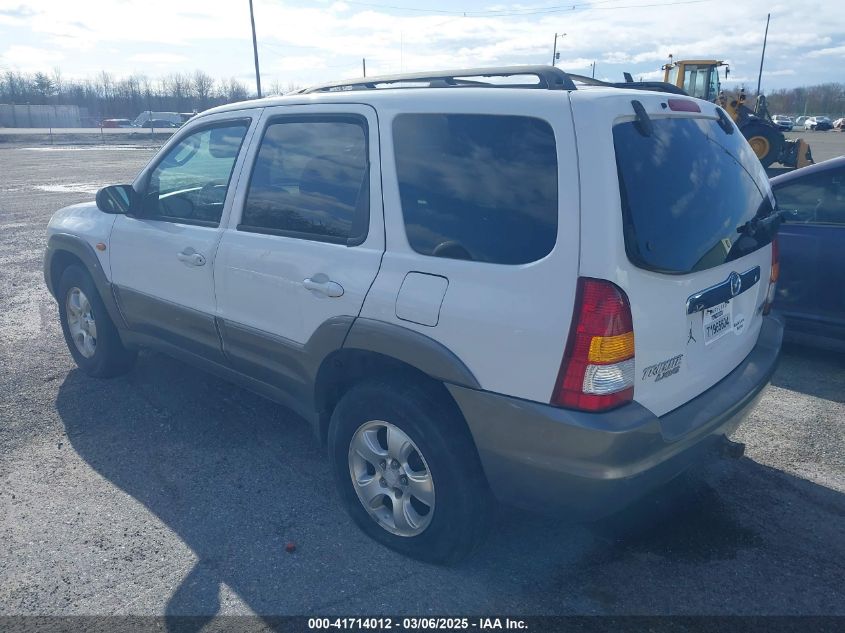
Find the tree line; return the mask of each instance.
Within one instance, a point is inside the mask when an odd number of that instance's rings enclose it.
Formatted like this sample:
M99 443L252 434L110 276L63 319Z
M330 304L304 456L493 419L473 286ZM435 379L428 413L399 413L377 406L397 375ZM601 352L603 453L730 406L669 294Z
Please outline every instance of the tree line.
M190 73L173 73L155 79L139 73L121 78L102 70L95 78L79 79L65 79L58 67L50 72L23 73L9 69L0 75L0 103L43 105L75 105L86 109L92 119L115 118L133 118L143 110L186 112L201 111L214 106L246 99L255 96L250 87L236 78L218 80L201 70ZM845 112L845 83L825 83L813 86L774 90L766 95L770 113L842 116ZM293 83L283 87L278 81L271 85L267 94L283 94L297 88Z
M93 119L116 118L133 118L144 110L176 112L202 111L218 105L244 100L255 96L254 92L243 82L235 78L218 80L201 70L190 73L173 73L157 78L151 78L141 73L119 78L104 70L94 78L76 79L65 78L59 68L48 72L25 73L8 69L0 75L0 103L42 105L74 105L87 109L89 117ZM277 81L266 94L282 94L298 87L291 84L284 87Z
M772 114L805 115L827 115L837 118L845 115L845 84L832 82L813 86L774 90L766 95L769 110Z

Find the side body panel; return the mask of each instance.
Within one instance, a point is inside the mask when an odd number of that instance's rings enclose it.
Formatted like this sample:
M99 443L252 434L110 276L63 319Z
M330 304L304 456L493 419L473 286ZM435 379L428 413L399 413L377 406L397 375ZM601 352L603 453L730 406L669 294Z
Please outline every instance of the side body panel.
M404 327L440 342L464 363L483 389L548 403L564 352L574 302L579 248L579 204L578 161L567 93L562 91L532 91L531 98L525 100L523 91L502 91L493 99L480 98L477 92L454 91L446 102L434 91L420 91L411 108L407 104L389 101L379 105L386 236L386 250L379 273L364 304L361 317ZM421 255L410 247L406 233L397 179L392 127L395 116L406 113L517 115L538 118L548 123L554 132L558 165L558 225L556 243L549 255L526 265L506 265ZM396 308L401 287L410 272L438 276L447 279L445 294L434 293L434 301L443 303L419 320L433 325L402 319L404 296ZM417 305L413 310L424 313Z
M779 229L780 271L775 306L787 318L789 335L800 333L826 339L838 339L845 344L845 286L840 278L845 267L845 158L841 157L775 177L772 181L772 187L783 211L787 213L788 221Z
M314 374L309 344L326 323L334 323L332 341L339 348L352 321L358 314L379 267L384 248L378 120L372 107L357 103L266 108L251 146L235 194L233 210L223 234L214 267L216 313L227 358L234 368L285 391L295 398L312 398ZM238 229L247 195L252 167L258 153L263 130L268 125L303 116L351 115L366 119L369 138L369 227L363 243L356 245L338 244L291 236L243 231ZM339 285L342 290L341 296L330 296L306 287L306 281L321 278Z
M821 259L823 232L825 227L787 222L781 226L778 233L780 262L780 276L778 281L775 308L784 314L790 323L796 320L813 320L819 317Z
M247 147L261 110L255 110L198 118L175 135L136 181L135 188L143 191L147 175L161 157L182 138L208 123L242 120L251 117L252 122L245 134L242 146L233 168L219 226L215 227L118 215L112 231L111 278L128 325L133 331L161 338L197 354L222 362L222 351L214 319L215 305L213 267L219 241L225 228ZM199 257L200 265L185 256L190 252Z
M97 258L99 267L103 270L106 278L110 280L110 239L112 228L118 216L105 213L99 210L92 201L66 207L56 212L51 218L47 226L48 240L48 248L51 248L51 238L55 235L62 235L80 240L91 249ZM96 248L97 244L104 244L106 249L100 250ZM59 283L57 279L52 284Z

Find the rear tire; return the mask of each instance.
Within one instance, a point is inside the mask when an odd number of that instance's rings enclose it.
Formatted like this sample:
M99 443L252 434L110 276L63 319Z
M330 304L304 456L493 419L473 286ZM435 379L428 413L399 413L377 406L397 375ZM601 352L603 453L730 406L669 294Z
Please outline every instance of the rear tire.
M123 374L131 369L136 359L137 352L124 347L115 326L111 320L93 281L87 271L75 265L71 265L63 273L58 285L58 298L61 327L69 350L76 364L88 375L101 378L111 377Z
M748 124L741 129L742 133L748 141L764 168L767 168L779 158L784 138L782 133L773 127L755 121Z
M362 530L374 540L409 557L438 564L455 563L470 554L487 534L492 518L493 501L471 435L455 406L437 388L419 382L381 379L364 382L354 386L341 398L332 415L329 430L329 452L338 491L346 510ZM390 449L405 446L403 457ZM361 437L368 438L362 445Z

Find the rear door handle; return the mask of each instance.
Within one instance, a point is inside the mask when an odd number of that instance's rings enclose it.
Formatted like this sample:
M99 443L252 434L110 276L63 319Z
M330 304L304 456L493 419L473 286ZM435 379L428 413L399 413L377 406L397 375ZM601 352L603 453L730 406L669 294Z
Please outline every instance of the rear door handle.
M322 273L311 278L306 278L301 284L310 291L316 292L332 298L340 297L344 294L344 290L341 285L333 281L329 280L327 276Z
M177 258L186 265L193 266L203 266L206 262L206 257L191 247L189 247L177 254Z

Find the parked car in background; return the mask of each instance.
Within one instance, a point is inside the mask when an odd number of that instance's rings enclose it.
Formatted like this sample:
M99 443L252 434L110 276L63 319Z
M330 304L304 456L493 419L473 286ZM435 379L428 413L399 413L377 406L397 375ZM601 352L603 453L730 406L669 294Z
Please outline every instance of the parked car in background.
M794 126L797 127L803 127L804 124L809 117L805 115L804 115L797 117L794 121Z
M181 125L170 120L162 119L150 119L145 123L144 128L177 128Z
M121 128L130 127L131 123L130 119L120 118L113 118L109 119L103 119L100 124L100 127L107 128Z
M780 274L774 307L786 317L787 333L791 338L810 342L835 340L841 349L845 350L845 284L842 277L845 272L845 155L775 177L771 182L780 210L787 212L787 221L779 228L778 241L780 252Z
M808 118L804 123L804 129L806 130L823 131L833 129L833 122L827 116L814 116Z
M172 121L160 119L149 119L142 127L132 125L134 130L130 136L141 136L146 134L148 135L151 131L164 130L171 130L180 127L180 126Z
M148 136L152 133L169 133L181 126L169 120L157 119L149 119L142 127L132 125L133 130L130 135L130 137L141 137Z
M833 128L841 131L845 129L845 117L844 117L836 119L833 123Z
M173 124L171 127L178 127L182 124L183 119L179 112L168 112L144 111L137 116L132 122L132 127L149 127L151 120L158 127L167 127L159 122L163 121L167 121Z
M772 121L781 131L790 131L793 129L794 123L792 119L788 116L784 115L775 115L772 117Z

